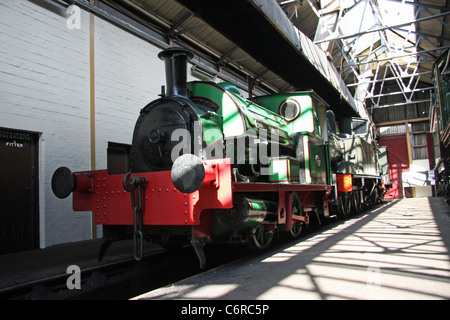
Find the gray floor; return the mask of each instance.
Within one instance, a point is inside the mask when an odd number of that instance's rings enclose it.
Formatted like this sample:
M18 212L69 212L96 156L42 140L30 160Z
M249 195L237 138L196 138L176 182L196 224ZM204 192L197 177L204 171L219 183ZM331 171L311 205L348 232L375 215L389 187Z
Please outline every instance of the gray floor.
M341 299L450 299L450 209L446 207L441 198L413 198L396 201L319 233L314 234L286 247L270 251L256 258L240 260L135 298L140 299L241 299L249 300L268 299L273 300L310 299L314 300Z

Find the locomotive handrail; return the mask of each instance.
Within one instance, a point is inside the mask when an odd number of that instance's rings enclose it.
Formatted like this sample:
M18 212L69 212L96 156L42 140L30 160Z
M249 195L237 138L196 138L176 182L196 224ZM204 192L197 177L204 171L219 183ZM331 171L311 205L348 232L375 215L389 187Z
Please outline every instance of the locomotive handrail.
M326 191L333 188L332 186L323 184L324 185L316 184L312 185L308 184L293 183L287 184L274 183L262 182L253 183L247 182L233 182L232 187L233 187L233 191L238 192L258 192L273 191L277 191L282 189L286 191Z

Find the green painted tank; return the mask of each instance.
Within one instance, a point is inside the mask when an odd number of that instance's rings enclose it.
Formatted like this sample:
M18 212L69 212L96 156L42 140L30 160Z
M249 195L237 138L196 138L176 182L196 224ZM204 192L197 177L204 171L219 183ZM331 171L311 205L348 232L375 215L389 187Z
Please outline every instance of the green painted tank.
M287 123L290 135L294 140L295 156L299 162L299 183L325 184L329 175L329 158L326 144L327 138L327 121L326 116L327 104L316 94L312 91L289 93L258 97L254 100L264 108L277 114L283 117Z

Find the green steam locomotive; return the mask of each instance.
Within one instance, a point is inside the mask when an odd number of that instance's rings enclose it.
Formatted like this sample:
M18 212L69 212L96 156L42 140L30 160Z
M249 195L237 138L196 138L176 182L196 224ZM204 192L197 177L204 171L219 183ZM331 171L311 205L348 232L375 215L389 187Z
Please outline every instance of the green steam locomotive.
M186 82L186 66L193 53L181 48L168 48L158 56L165 61L167 84L160 97L143 108L135 126L130 157L129 173L125 175L110 175L104 170L73 173L66 168L59 168L53 176L52 187L57 197L64 198L73 193L74 211L92 211L98 224L103 225L105 241L102 254L114 239L135 238L135 257L141 259L143 241L152 239L164 244L193 245L203 267L206 262L203 250L204 244L221 242L246 243L257 250L269 247L274 235L283 232L295 238L301 234L302 228L310 223L310 216L321 220L338 216L344 219L370 205L381 201L389 183L386 149L377 146L375 126L367 120L359 118L336 117L327 103L313 91L286 93L256 97L250 100L244 97L234 84L203 81Z

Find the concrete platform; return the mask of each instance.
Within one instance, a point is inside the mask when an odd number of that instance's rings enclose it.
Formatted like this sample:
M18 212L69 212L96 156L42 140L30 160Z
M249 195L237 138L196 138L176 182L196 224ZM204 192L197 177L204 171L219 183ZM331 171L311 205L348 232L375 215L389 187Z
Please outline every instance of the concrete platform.
M284 300L369 299L450 299L450 210L441 198L413 198L395 201L350 220L304 238L293 244L267 252L256 257L243 259L139 296L133 299L153 299L168 300L172 299L245 300Z

